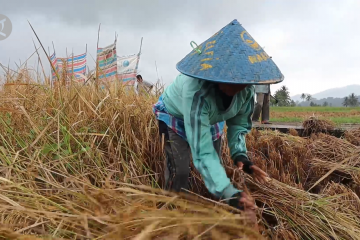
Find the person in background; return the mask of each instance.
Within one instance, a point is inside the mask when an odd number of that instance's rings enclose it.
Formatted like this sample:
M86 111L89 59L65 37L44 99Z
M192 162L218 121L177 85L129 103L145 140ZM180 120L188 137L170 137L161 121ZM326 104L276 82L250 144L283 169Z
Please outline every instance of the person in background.
M136 78L137 79L134 85L135 91L137 95L142 94L150 94L151 91L154 85L146 81L144 81L141 75L137 75Z
M168 86L153 107L153 111L158 121L160 140L164 146L166 157L164 167L165 189L178 192L189 188L188 181L190 170L191 153L195 168L199 171L209 192L213 194L216 199L222 199L231 206L240 209L246 209L254 211L255 206L251 198L241 190L234 187L227 176L221 160L221 139L226 122L228 144L234 165L245 172L252 175L254 179L262 183L266 182L267 174L251 162L247 154L245 136L252 128L251 116L254 109L254 97L255 93L253 83L255 78L257 84L271 81L275 83L283 81L283 76L274 63L238 22L234 20L209 39L196 48L177 64L177 69L180 73L172 84ZM243 54L245 53L252 57L258 53L261 64L254 64L254 59ZM254 72L268 73L254 76Z
M255 86L256 98L256 103L254 113L252 119L255 122L259 122L260 115L261 113L261 123L264 124L272 124L269 122L270 114L270 84L266 84L264 85L257 85Z

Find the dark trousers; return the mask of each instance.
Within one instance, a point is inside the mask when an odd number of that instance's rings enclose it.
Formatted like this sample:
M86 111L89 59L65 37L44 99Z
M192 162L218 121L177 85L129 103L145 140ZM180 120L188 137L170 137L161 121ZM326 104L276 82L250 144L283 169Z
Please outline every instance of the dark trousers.
M269 121L270 115L270 93L267 94L263 93L257 93L257 101L255 107L255 108L252 119L254 121L259 121L260 115L261 113L261 120L264 121Z
M162 141L164 135L164 148L166 157L164 165L165 171L165 190L180 192L181 189L188 189L188 184L190 171L190 167L191 151L188 143L181 137L177 134L163 122L159 121L159 125L160 141ZM221 160L221 138L217 139L219 140L214 141L214 147Z

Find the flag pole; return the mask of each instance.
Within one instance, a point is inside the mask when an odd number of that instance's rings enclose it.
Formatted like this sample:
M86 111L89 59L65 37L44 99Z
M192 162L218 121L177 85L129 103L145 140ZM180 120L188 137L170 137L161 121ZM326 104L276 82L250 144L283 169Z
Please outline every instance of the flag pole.
M89 74L88 68L85 67L85 76L87 76L88 72ZM86 53L85 51L86 57L84 58L87 58L87 42L86 45ZM87 61L86 62L87 64ZM85 79L84 78L84 80L85 80Z
M141 54L142 48L143 38L142 36L140 45L139 56Z
M59 70L55 68L55 65L54 68L55 70L54 71L57 78L58 88L60 85L60 75L59 75L57 70ZM56 51L55 50L54 43L52 40L53 51L55 56L56 56ZM56 66L57 64L57 56L56 58Z
M137 73L139 63L140 57L142 50L143 36L141 39L140 47L139 51L138 56L136 67L136 75Z
M117 55L117 51L116 54L114 56L116 62L116 66L117 70L116 71L115 78L114 82L115 80L115 88L117 88L116 82L119 80L118 69ZM117 49L117 34L115 30L115 43L114 41L115 45L115 49Z
M73 82L73 78L75 82L74 64L74 60L73 47L72 50L72 69L70 83L70 90Z
M50 82L50 88L54 87L52 86L53 78L51 70L53 68L50 68L50 76L49 74ZM50 48L48 45L48 56L50 56L51 58L50 52Z
M98 83L99 71L98 67L99 69L99 64L98 57L97 55L96 62L96 71L95 86L98 91ZM98 51L99 45L99 39L100 29L101 23L99 24L98 33L97 46L97 50L95 51Z
M52 42L53 49L55 56L56 54L55 49L53 41Z

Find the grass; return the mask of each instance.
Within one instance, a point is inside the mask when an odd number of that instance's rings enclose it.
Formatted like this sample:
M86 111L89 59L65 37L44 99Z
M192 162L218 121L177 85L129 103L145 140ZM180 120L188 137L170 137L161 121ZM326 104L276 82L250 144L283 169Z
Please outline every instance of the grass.
M320 119L326 119L331 121L337 124L359 124L360 122L360 117L327 117L329 118L324 117ZM272 117L271 120L272 122L291 123L301 123L307 118L293 117L284 117L280 118Z
M359 124L360 122L360 117L330 117L327 119L335 123L340 124L345 124L349 123L354 124Z
M249 155L254 163L269 174L271 181L264 185L258 184L249 176L234 168L228 148L224 147L222 155L228 176L236 186L249 193L256 201L258 207L257 214L260 231L256 231L246 214L211 199L198 172L191 165L190 188L191 193L178 195L161 190L163 183L163 144L159 140L158 130L151 107L157 100L157 96L137 96L114 86L101 90L91 86L51 89L43 85L14 85L0 90L0 239L221 239L360 239L359 197L360 171L359 132L348 133L345 139L338 139L325 135L315 135L307 139L271 131L253 131L246 136ZM23 74L17 80L24 83L28 78Z
M360 112L360 107L271 107L272 110L276 112L345 112L345 113L353 111Z
M271 107L270 112L271 117L271 121L276 122L281 122L300 123L310 117L314 115L321 119L330 120L337 124L356 123L360 123L360 108L330 107Z

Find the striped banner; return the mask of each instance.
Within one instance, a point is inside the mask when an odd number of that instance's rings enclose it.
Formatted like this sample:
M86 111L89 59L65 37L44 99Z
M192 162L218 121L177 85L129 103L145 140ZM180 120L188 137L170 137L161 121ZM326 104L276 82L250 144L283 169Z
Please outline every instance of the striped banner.
M58 70L57 65L57 61L55 53L49 57L51 58L50 59L52 64L56 70ZM56 78L56 74L54 70L53 71L53 67L51 67L52 78L53 82Z
M81 83L85 82L86 76L85 77L86 71L86 58L87 54L86 53L79 55L71 57L65 58L56 58L55 52L50 58L52 63L54 66L60 77L63 73L64 69L66 69L66 74L67 72L68 79L66 79L66 85L69 85L71 80L74 78L75 82ZM56 74L55 74L52 69L52 75L54 81L56 78Z
M125 85L130 86L135 84L136 77L139 60L139 54L136 54L128 56L123 56L121 57L117 56L116 45L116 40L114 43L106 47L97 49L97 57L99 68L99 78L104 84L109 83L116 81L119 81Z
M99 66L99 78L106 82L111 81L115 76L116 78L117 69L117 65L116 44L116 40L114 43L106 47L97 49L97 58Z

